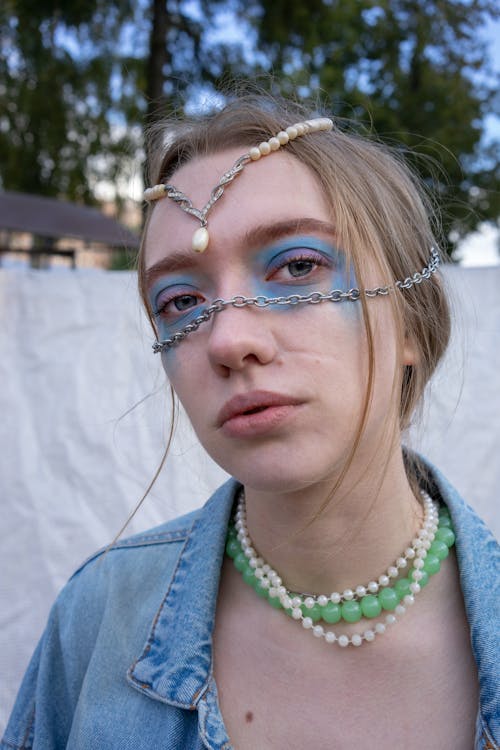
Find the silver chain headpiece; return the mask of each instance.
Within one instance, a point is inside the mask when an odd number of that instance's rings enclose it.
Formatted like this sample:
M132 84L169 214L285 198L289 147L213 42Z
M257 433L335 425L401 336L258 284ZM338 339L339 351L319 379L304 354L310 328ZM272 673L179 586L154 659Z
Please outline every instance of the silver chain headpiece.
M436 248L432 247L429 262L422 270L403 280L398 280L392 285L381 286L361 291L357 288L353 288L347 291L333 290L327 293L313 292L307 295L292 294L287 296L271 297L260 295L253 297L246 297L242 295L237 295L228 300L216 299L198 316L191 322L164 341L156 341L152 346L154 353L158 353L168 349L182 341L191 333L195 331L204 323L210 320L212 316L230 307L240 308L253 306L259 308L264 308L274 305L278 306L308 304L318 304L324 301L334 302L353 301L358 301L362 294L368 298L374 298L380 296L386 296L396 288L400 290L407 290L429 279L437 270L441 262Z

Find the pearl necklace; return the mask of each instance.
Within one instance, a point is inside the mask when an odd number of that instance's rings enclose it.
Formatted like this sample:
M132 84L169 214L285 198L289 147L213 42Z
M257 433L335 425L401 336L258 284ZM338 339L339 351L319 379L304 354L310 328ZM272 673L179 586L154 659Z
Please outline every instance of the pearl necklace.
M258 594L266 598L273 607L284 609L294 620L299 621L318 638L323 637L327 643L337 643L341 648L349 645L360 646L364 642L372 642L376 636L385 633L387 625L393 625L406 611L407 607L413 605L415 597L440 568L440 563L447 555L455 540L448 511L444 508L438 511L438 506L425 492L421 491L424 507L424 521L416 536L393 565L389 566L386 573L364 585L359 585L345 590L341 593L336 591L330 594L299 594L287 589L278 573L256 552L247 530L245 500L243 490L239 497L233 526L229 527L226 550L247 583L253 586ZM347 622L357 622L363 617L371 619L380 615L383 610L388 611L383 620L364 630L350 635L338 634L316 623L319 619L332 624L342 619ZM408 566L410 560L411 568L408 578L398 578L401 572ZM396 579L393 588L388 585Z

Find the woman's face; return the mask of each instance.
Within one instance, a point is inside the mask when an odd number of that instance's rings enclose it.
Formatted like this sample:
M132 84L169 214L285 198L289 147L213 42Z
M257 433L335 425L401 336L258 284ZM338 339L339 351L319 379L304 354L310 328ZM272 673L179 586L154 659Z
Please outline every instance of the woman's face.
M368 372L367 344L360 302L346 301L338 303L326 301L314 305L226 308L162 354L164 368L203 445L218 464L249 487L264 491L297 490L321 481L333 482L342 470L354 439L365 397ZM334 221L315 176L296 159L282 151L247 165L208 214L209 246L203 255L192 252L191 239L199 223L168 199L159 200L153 211L145 244L145 261L148 295L162 341L181 329L215 298L228 299L236 295L273 297L350 288L357 285L336 239ZM373 398L358 455L365 464L382 439L388 420L395 424L394 374L397 363L395 328L390 305L384 297L368 302L374 332L376 365ZM201 208L221 176L243 152L239 148L195 160L184 165L168 180Z

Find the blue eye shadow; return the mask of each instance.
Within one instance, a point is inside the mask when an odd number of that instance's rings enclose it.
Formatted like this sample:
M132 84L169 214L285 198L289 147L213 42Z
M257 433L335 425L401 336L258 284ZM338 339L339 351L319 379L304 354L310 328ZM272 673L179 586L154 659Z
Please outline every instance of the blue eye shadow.
M295 277L295 281L286 284L281 281L266 280L265 276L294 260L294 250L300 258L301 251L304 251L303 261L309 260L307 250L312 251L310 259L314 263L314 253L321 255L326 261L323 272L324 280L321 284L321 291L329 291L333 289L346 290L356 286L355 276L352 267L347 268L345 253L339 249L331 242L312 236L301 236L291 237L262 249L255 254L254 269L257 273L259 294L275 294L285 288L295 287L317 289L318 281L314 279ZM331 268L328 273L328 264ZM326 281L329 272L330 278ZM287 254L290 258L287 262Z

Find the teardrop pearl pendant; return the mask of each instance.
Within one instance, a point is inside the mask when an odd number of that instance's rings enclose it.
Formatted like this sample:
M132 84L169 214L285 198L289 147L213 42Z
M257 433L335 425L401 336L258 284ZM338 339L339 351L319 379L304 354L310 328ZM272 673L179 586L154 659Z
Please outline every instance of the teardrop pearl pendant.
M203 253L206 249L208 245L209 241L209 236L207 228L203 226L197 229L194 233L192 239L192 248L195 252L199 253Z

